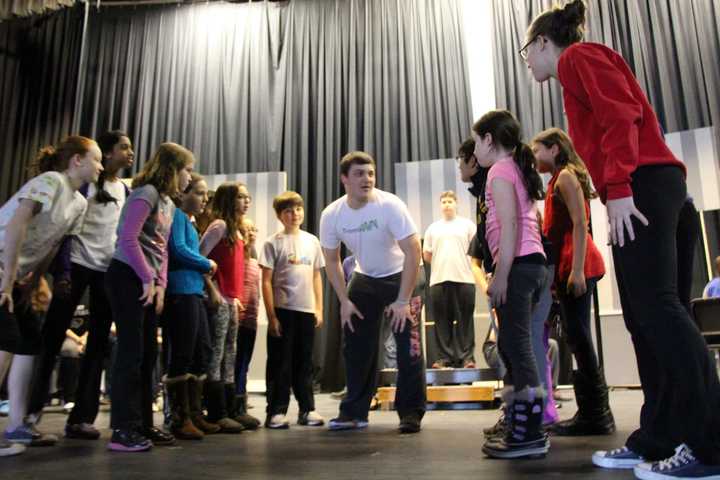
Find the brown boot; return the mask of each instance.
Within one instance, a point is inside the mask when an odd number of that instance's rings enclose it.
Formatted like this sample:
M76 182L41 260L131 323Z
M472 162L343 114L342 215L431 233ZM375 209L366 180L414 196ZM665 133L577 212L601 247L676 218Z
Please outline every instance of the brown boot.
M168 378L166 375L163 379L167 391L171 409L171 420L170 429L173 435L178 439L191 440L200 440L204 437L204 433L196 427L190 419L189 413L188 384L189 375Z
M191 375L188 381L189 404L190 410L190 417L194 425L206 434L212 434L219 433L221 427L216 424L209 422L204 418L202 410L202 399L205 376L198 377L193 375Z

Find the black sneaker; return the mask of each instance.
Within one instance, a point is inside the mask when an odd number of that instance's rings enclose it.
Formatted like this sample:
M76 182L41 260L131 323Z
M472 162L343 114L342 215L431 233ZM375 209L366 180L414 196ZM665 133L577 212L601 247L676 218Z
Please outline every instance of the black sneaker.
M421 430L421 419L419 415L415 413L411 413L406 415L401 418L399 426L399 432L404 434L417 433Z
M145 437L151 441L153 445L158 446L171 446L176 444L175 437L171 434L163 431L155 427L148 428L144 428L140 430L140 434Z
M82 423L80 424L66 424L65 429L65 437L68 438L74 439L95 440L99 438L101 434L92 424L86 423Z
M134 430L117 429L112 432L111 439L107 446L108 450L120 452L138 452L150 450L153 446L152 442Z

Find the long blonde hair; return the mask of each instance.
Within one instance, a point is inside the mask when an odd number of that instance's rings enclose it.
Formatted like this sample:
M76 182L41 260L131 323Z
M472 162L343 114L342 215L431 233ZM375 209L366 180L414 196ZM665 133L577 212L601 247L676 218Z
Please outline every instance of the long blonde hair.
M597 197L597 194L592 187L590 176L587 168L575 149L570 137L563 130L556 128L551 128L541 132L533 138L533 143L542 143L546 148L550 148L554 145L558 145L558 154L555 158L555 165L557 169L567 168L578 180L581 186L585 199L589 200Z
M147 184L151 184L157 189L159 193L172 197L176 196L179 192L178 177L178 172L194 161L194 156L192 152L179 144L169 143L162 143L151 159L144 165L141 171L134 178L132 184L132 188L137 188Z

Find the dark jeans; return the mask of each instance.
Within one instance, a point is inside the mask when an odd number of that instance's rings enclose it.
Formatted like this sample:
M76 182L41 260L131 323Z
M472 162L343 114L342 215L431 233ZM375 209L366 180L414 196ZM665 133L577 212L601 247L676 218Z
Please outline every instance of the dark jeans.
M349 298L365 318L352 317L353 332L344 328L344 353L347 381L347 395L340 405L340 414L354 419L367 420L371 400L377 386L379 338L383 321L389 321L384 314L385 307L396 300L400 286L401 274L380 278L374 278L355 272L348 286ZM416 320L412 325L408 322L404 330L398 333L394 333L397 351L398 371L395 405L400 417L413 413L423 416L426 408L426 394L425 369L422 352L419 313L417 311Z
M578 371L584 374L589 378L596 378L599 366L591 331L591 306L592 294L598 278L586 279L587 292L578 298L567 292L565 284L557 286L557 295L562 311L561 315L567 343L577 362Z
M167 376L171 378L182 376L189 373L198 376L207 374L209 359L212 354L206 309L203 299L200 295L176 295L172 294L167 296L163 316L164 335L167 339L163 349L167 359Z
M499 320L498 348L507 369L506 382L514 387L516 391L520 391L527 387L539 387L542 383L533 351L531 318L535 306L539 300L542 288L545 284L547 269L546 265L527 263L516 264L512 266L509 274L506 298L506 302L500 307L495 307Z
M266 372L267 394L267 415L283 414L287 413L291 386L301 412L309 412L315 409L313 390L313 369L312 356L315 333L315 318L314 314L303 312L276 308L275 311L281 327L281 337L271 336L268 332L267 341L267 365Z
M474 361L475 340L474 333L475 285L448 281L436 284L430 287L432 317L435 327L435 335L438 352L438 360L446 364L461 367L468 361Z
M66 335L66 330L70 327L75 311L85 292L89 287L89 300L88 337L79 375L75 406L68 419L68 424L93 423L97 416L99 408L99 399L104 357L108 349L108 339L112 323L112 314L109 302L105 292L105 273L87 268L75 263L71 263L71 291L69 297L53 296L43 327L44 350L38 361L28 412L40 412L47 400L50 380L55 364L56 357L59 353Z
M238 330L237 343L237 350L235 374L236 395L243 395L247 393L247 378L249 367L253 352L257 333L256 329L240 326Z
M676 239L679 213L686 196L686 186L681 168L667 166L639 167L631 178L635 205L649 220L647 228L633 218L636 239L623 247L613 246L613 256L625 322L634 345L645 402L641 409L640 426L627 440L627 446L651 461L671 456L679 444L686 443L703 463L720 463L720 388L716 370L703 337L678 298Z
M141 427L153 427L153 375L158 351L157 340L157 321L154 304L145 308L139 299L142 294L142 283L129 265L113 259L106 274L106 290L110 302L117 331L117 355L113 366L111 406L111 429L131 429Z

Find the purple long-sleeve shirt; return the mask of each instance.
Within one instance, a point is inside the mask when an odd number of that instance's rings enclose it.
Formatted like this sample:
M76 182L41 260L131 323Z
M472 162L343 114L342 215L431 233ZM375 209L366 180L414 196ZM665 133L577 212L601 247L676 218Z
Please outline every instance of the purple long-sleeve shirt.
M114 258L129 265L139 277L143 284L149 283L154 280L159 286L165 287L167 283L168 253L168 243L175 207L171 200L166 196L160 195L153 185L144 185L133 190L123 209L118 227L118 239Z

